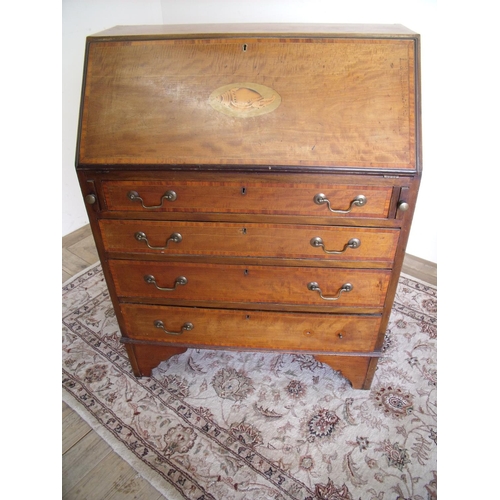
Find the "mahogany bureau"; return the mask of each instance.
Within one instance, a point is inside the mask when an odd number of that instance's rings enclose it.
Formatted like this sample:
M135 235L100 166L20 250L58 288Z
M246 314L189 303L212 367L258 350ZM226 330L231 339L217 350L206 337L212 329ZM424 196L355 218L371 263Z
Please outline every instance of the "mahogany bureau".
M419 35L400 25L247 25L220 25L116 27L87 38L76 161L78 177L121 333L135 376L147 376L162 361L189 348L260 350L307 354L341 372L355 388L370 389L386 331L414 211L421 172Z

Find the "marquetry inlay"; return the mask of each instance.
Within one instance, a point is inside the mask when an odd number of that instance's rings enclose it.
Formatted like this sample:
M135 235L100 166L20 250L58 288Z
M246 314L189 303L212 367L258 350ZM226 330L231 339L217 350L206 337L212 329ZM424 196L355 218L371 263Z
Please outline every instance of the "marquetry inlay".
M234 83L217 88L209 97L209 104L216 110L227 115L242 118L259 116L274 111L281 103L281 96L273 89L263 85L245 82L246 83Z

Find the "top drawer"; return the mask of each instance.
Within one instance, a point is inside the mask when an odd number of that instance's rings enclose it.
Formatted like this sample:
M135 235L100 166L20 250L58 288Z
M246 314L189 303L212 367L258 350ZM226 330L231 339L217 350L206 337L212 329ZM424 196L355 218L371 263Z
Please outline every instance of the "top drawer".
M102 181L103 191L108 210L148 213L159 212L245 213L250 214L321 216L344 217L387 218L392 194L392 186L386 186L335 184L324 185L308 183L277 183L252 181L247 183L244 179L240 182L232 181L223 182L187 181Z

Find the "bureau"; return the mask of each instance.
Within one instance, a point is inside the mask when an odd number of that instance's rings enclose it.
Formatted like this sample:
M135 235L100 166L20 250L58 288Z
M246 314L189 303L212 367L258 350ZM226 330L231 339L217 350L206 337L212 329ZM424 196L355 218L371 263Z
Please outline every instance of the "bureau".
M119 327L135 376L148 376L159 363L190 348L258 350L311 354L347 378L354 388L369 389L381 351L403 260L421 175L419 35L400 25L245 25L119 26L87 38L76 159L77 174Z

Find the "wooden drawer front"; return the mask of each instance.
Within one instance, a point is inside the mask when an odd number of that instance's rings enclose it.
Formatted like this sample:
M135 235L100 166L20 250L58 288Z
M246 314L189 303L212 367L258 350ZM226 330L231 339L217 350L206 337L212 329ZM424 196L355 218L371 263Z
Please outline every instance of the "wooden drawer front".
M327 307L337 306L352 307L383 307L391 271L377 270L288 267L254 266L185 263L167 263L120 260L110 260L109 264L118 295L124 297L159 298L169 300L194 302L199 301L245 303L245 302L279 304L308 304ZM326 298L338 296L343 285L350 283L353 287L352 291L340 293L338 300L331 301L321 298L319 292L308 289L308 283L317 283ZM187 278L187 284L174 284L182 277ZM154 277L154 283L146 283L145 275ZM174 290L160 290L156 287L166 288Z
M129 211L145 213L163 212L271 214L272 215L298 215L344 217L349 216L375 218L387 218L392 192L392 186L340 185L301 184L287 183L246 182L243 175L241 182L237 182L161 181L102 181L103 189L108 209L112 211ZM324 195L333 210L349 211L349 213L331 212L326 203L318 204L314 201L317 195ZM366 204L360 206L352 203L361 195L366 198ZM171 192L175 192L174 201L170 201L164 196ZM130 199L129 193L136 193L134 201Z
M226 310L128 304L121 304L120 308L125 320L126 335L134 339L203 346L216 346L273 349L345 352L369 352L374 350L381 320L381 316L366 316L299 313L280 313L256 311Z
M399 230L391 229L376 229L334 226L297 226L289 225L217 223L165 222L100 219L103 240L108 252L127 253L146 253L156 255L181 255L290 258L307 259L323 259L335 261L371 261L392 264L399 236ZM318 246L317 238L321 238L322 246ZM325 253L334 251L342 253Z

